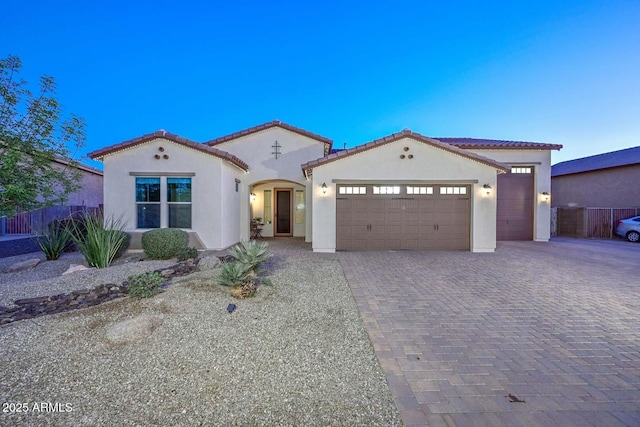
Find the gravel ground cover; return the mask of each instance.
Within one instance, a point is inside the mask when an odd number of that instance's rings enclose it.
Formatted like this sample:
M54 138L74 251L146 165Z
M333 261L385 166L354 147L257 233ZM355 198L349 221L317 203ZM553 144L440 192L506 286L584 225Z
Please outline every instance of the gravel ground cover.
M76 290L92 288L100 284L112 283L119 284L133 274L167 267L176 263L176 260L147 260L140 262L145 256L141 253L129 253L114 262L110 268L104 269L91 269L72 273L62 276L63 272L67 270L71 264L87 265L81 253L63 253L57 261L46 261L43 253L34 253L0 259L0 305L10 307L15 306L14 301L23 298L55 295ZM36 267L29 269L11 273L5 273L6 269L16 262L39 257L42 261Z
M199 425L286 426L379 426L402 425L398 412L363 325L338 260L310 253L278 252L266 265L274 286L261 286L255 299L235 300L229 296L229 290L210 283L217 270L199 272L176 280L164 293L146 300L127 298L83 310L14 323L0 328L0 361L3 371L0 381L1 402L27 403L27 413L0 412L0 425L92 426L97 425L139 426L195 426ZM152 316L157 327L148 337L129 344L114 344L107 339L107 332L114 324L141 315ZM34 411L34 404L39 402L57 403L67 411L50 412ZM228 303L237 303L237 309L231 314L226 311Z

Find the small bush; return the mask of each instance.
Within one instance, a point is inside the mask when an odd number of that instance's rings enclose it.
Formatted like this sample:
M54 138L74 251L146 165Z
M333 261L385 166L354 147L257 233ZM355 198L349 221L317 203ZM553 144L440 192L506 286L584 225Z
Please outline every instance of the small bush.
M86 231L86 235L82 235L82 230L78 228L72 229L72 239L79 250L84 256L89 267L104 268L109 267L112 261L122 254L127 247L129 242L129 234L123 231L124 226L120 219L115 220L111 218L104 220L99 216L92 214L88 214L83 219L82 223Z
M145 232L142 236L142 247L146 255L152 259L169 259L177 256L180 251L187 248L188 235L184 230L167 228L156 229Z
M49 230L37 236L37 241L47 260L57 260L66 249L71 241L71 231L66 227L50 227Z
M141 273L134 275L128 277L128 293L133 296L140 298L147 298L155 295L161 292L160 286L164 283L164 278L159 273L154 271L154 272Z
M198 252L196 248L192 247L182 248L177 254L177 257L178 261L185 261L188 259L196 259L198 256Z

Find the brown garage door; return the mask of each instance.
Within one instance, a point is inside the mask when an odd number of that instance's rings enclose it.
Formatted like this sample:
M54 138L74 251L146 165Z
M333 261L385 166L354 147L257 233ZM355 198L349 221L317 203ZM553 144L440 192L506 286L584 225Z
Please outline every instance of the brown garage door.
M498 175L497 202L497 240L533 240L533 234L534 182L534 168L529 166L512 167L511 173L502 174Z
M338 185L337 204L337 239L336 246L338 250L423 250L427 249L446 250L470 250L470 187L462 185L349 185Z

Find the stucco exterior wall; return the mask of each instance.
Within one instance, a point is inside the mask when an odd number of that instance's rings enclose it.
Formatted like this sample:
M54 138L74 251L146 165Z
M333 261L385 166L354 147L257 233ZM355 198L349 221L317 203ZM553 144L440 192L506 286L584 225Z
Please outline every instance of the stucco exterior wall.
M163 176L161 188L161 198L166 201L166 188L164 184L167 173L184 173L186 177L192 174L192 230L196 232L206 248L213 249L222 249L239 240L237 220L239 207L235 193L235 178L242 179L245 173L221 159L183 146L161 138L108 155L104 159L104 203L106 216L122 217L127 231L142 232L147 230L136 228L135 177L131 172L148 176ZM168 159L154 159L155 154L168 155ZM167 213L163 212L163 222L165 227ZM227 200L231 203L220 203Z
M305 190L306 195L309 183L302 173L301 164L324 156L324 143L278 127L271 128L213 146L230 153L245 161L249 166L249 171L242 179L241 201L246 201L241 208L240 215L240 231L241 239L245 240L249 239L249 224L252 217L261 216L252 214L253 209L249 203L250 194L254 185L267 183L271 181L280 181L284 184L271 187L292 187ZM305 224L296 224L294 219L294 236L301 237L306 236L306 225L310 220L311 211L305 207ZM278 158L273 154L276 140L280 146ZM265 235L269 235L265 228Z
M103 188L103 176L93 173L81 170L80 169L81 178L80 182L81 188L77 191L69 195L66 204L68 205L77 206L98 207L103 204L104 197Z
M550 239L550 231L551 227L550 222L550 209L551 205L550 201L545 201L542 195L543 192L551 192L551 198L556 197L551 190L551 154L550 150L529 150L515 149L511 150L505 149L495 150L467 150L477 154L494 159L494 160L514 166L533 166L535 170L535 176L534 191L536 194L536 203L534 209L534 240L546 242ZM497 192L501 191L496 186Z
M496 202L495 193L486 196L482 190L483 184L488 183L495 189L497 180L497 172L495 168L409 138L403 139L332 162L314 168L312 193L313 215L312 223L313 243L313 250L317 252L334 252L336 247L336 179L342 182L353 181L413 183L420 181L434 183L452 183L471 184L471 231L470 242L471 250L475 252L494 252L496 245ZM413 154L413 159L400 159L400 154ZM326 195L322 193L321 186L325 182L328 188ZM404 147L409 147L409 151L404 152Z
M640 165L627 166L553 177L551 179L552 207L569 207L573 206L584 207L612 207L617 208L636 207L640 206Z

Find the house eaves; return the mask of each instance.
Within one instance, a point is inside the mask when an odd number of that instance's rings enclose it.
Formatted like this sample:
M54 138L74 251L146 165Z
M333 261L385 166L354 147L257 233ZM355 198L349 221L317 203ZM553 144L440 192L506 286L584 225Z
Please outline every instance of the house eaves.
M355 147L338 151L316 160L311 161L301 165L304 175L308 178L312 176L313 168L376 148L383 145L397 141L404 138L409 138L441 149L446 151L495 168L500 173L507 173L511 168L507 165L444 142L424 136L418 133L406 129L390 135Z
M225 151L190 140L175 134L170 133L163 130L158 131L132 139L98 150L91 152L87 156L95 160L101 160L106 156L124 150L161 138L212 156L220 158L232 164L245 172L249 171L249 166L237 157Z
M258 132L275 127L278 127L318 141L324 144L324 151L325 155L329 154L332 147L333 141L330 139L308 131L282 122L277 120L269 122L240 131L202 143L209 146L213 146L252 134Z
M559 150L564 147L559 144L542 143L522 141L496 140L487 139L448 137L436 137L435 139L455 146L464 149L503 149L542 150Z

